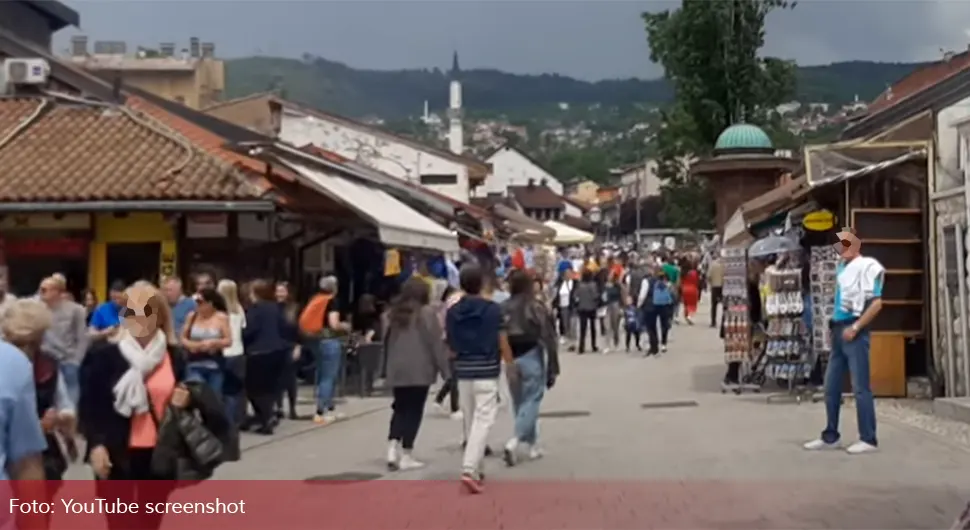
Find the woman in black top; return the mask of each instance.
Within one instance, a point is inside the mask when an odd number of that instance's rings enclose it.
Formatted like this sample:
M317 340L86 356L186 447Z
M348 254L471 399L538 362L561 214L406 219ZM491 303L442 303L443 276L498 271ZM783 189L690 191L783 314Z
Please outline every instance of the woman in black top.
M243 331L243 342L247 357L246 372L246 393L255 413L255 421L258 425L257 434L272 435L275 427L274 414L274 406L280 390L279 385L286 362L287 356L291 354L297 336L296 327L286 319L284 312L276 301L274 285L270 281L258 280L252 283L251 298L254 304L246 310L246 327Z
M294 420L298 419L296 408L298 388L297 375L301 353L299 342L294 342L291 354L286 357L285 363L280 382L280 390L276 404L276 416L278 420L284 417L283 401L285 395L289 408L289 419ZM288 282L282 281L275 285L275 298L281 309L288 324L296 328L299 315L298 307L295 301Z

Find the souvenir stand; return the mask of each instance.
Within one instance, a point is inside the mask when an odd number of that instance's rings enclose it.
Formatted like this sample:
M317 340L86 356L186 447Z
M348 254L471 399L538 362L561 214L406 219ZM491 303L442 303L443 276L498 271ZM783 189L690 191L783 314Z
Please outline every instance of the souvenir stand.
M768 396L769 401L790 398L800 403L805 393L811 394L815 392L802 383L808 379L815 364L804 316L804 300L802 292L802 271L797 260L797 253L780 258L779 265L768 267L762 276L762 288L766 320L766 334L768 338L766 343L764 369L766 378L775 380L787 387L787 393Z
M761 345L753 342L753 327L761 324L749 322L747 253L745 246L734 246L721 249L720 253L724 269L724 279L722 295L723 314L722 319L722 330L726 364L741 362L738 377L738 383L722 382L722 393L732 391L739 394L746 390L760 392L761 385L752 379L752 354L760 351Z

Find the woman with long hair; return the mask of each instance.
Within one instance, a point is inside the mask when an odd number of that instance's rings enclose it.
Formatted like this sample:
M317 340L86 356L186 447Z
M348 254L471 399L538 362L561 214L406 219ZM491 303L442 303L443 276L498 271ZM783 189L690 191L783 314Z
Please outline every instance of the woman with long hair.
M301 352L299 343L295 341L290 355L286 359L286 364L283 370L280 383L280 390L276 405L276 417L280 419L284 416L283 405L284 394L287 399L289 414L289 419L294 420L298 419L296 408L298 389L297 374ZM280 280L275 287L275 300L279 305L287 322L295 328L299 315L299 308L295 301L288 282Z
M218 395L223 395L224 371L224 349L232 346L232 334L226 304L222 297L214 288L205 287L195 294L196 310L187 315L184 327L181 332L181 344L188 353L186 379L204 382Z
M246 393L255 413L258 434L269 435L273 434L275 426L274 406L279 395L279 382L286 364L286 357L291 354L296 335L295 328L286 318L275 298L275 288L271 282L264 280L257 280L252 283L252 305L246 312L246 327L243 331L243 341L247 356L246 365Z
M81 394L78 409L80 431L88 443L87 459L98 479L96 488L109 488L105 481L125 480L125 500L138 502L142 505L148 502L164 502L169 492L162 483L155 485L148 481L177 479L176 475L161 474L153 464L153 456L160 445L159 428L169 406L184 408L190 404L190 393L182 383L185 367L183 352L176 344L169 305L163 295L153 286L145 282L137 282L125 291L125 303L122 310L122 326L109 340L95 344L85 357L80 370ZM161 527L163 514L159 511L151 514L125 515L108 515L108 527L119 530L132 527L152 529ZM113 494L99 492L99 496L114 498L119 490ZM139 518L136 526L132 520L133 516Z
M400 293L391 306L389 316L389 325L384 338L387 361L386 385L393 389L393 400L388 439L387 466L392 470L405 470L423 467L423 463L413 458L412 451L423 417L424 407L430 386L435 382L439 374L446 380L450 378L447 353L442 339L443 331L436 313L430 305L430 293L427 283L419 278L412 278L404 283Z
M681 263L681 275L680 298L682 302L684 310L684 318L688 325L693 325L692 317L696 313L700 295L700 277L694 262L692 258L684 258Z
M245 361L242 337L243 330L246 326L245 313L239 300L237 284L233 280L223 279L217 284L217 291L225 303L225 309L228 319L231 345L223 349L224 364L223 369L224 379L222 393L227 417L234 428L238 428L245 416L244 395Z
M81 301L86 313L86 323L89 327L92 315L99 304L97 296L93 289L87 288L82 292Z

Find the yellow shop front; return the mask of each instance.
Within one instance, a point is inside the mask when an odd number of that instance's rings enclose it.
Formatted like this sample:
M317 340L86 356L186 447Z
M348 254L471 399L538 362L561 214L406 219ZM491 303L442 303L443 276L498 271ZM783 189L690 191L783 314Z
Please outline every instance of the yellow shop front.
M156 283L163 277L177 275L177 232L175 223L161 213L138 212L123 214L98 214L94 216L94 236L90 246L89 259L89 285L95 292L100 300L104 300L111 282L118 281L129 284L139 280L146 280Z

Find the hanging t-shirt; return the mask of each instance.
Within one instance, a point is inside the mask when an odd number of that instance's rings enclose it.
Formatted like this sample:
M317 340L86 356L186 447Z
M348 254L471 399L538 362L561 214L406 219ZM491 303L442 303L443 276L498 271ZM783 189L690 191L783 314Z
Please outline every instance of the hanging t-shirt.
M512 253L511 258L511 268L516 269L522 270L526 268L526 263L523 250L519 248Z

